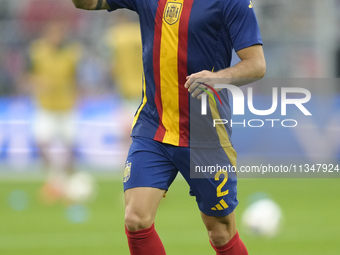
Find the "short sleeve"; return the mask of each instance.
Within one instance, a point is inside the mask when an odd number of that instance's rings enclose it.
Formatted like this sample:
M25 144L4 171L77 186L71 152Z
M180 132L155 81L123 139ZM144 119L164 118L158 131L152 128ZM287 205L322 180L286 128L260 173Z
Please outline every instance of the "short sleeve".
M106 0L108 5L110 6L110 10L108 11L113 11L117 9L121 9L124 8L137 12L137 5L136 1L138 0Z
M224 4L223 9L224 21L228 31L233 47L236 51L258 44L263 44L258 23L256 17L253 6L253 1L247 0L222 0L223 4Z

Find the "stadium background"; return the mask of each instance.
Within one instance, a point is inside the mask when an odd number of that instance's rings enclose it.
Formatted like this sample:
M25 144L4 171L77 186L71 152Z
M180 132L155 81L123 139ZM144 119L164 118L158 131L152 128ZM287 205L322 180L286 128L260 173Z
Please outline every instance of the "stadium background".
M0 9L0 254L128 254L123 222L123 200L121 179L125 158L129 144L128 135L136 102L135 95L122 90L120 63L125 60L136 61L133 57L121 57L115 50L115 31L126 22L136 22L137 18L132 12L120 11L116 13L79 11L75 9L70 1L32 0L0 0ZM78 171L89 171L95 176L97 184L97 195L95 200L81 207L72 207L61 204L47 207L40 202L38 192L44 180L31 129L35 108L25 77L27 69L27 51L32 41L39 37L46 23L54 19L67 21L70 30L69 39L81 44L83 55L77 70L79 92L76 157ZM340 1L330 0L323 1L255 0L254 4L264 41L268 78L340 78ZM284 216L284 225L279 235L271 239L249 236L240 228L241 234L249 249L249 254L339 254L340 221L338 214L340 207L339 193L340 187L338 179L239 179L239 199L241 203L237 210L240 216L247 205L252 194L259 192L266 192L281 206ZM179 178L161 205L157 219L157 226L169 254L213 254L211 250L193 198L182 195L188 193L188 186ZM311 150L309 141L313 138L321 153L334 162L340 163L339 121L340 105L340 82L326 87L328 97L327 114L320 114L313 118L312 129L317 131L313 137L307 132L296 134L287 131L280 137L280 141L290 140L295 141L281 151L287 151L311 164L316 152ZM270 161L273 155L268 152L269 143L253 130L235 130L233 140L241 161L252 159ZM56 144L52 150L57 162L62 156L62 149ZM139 82L134 89L140 94L141 88ZM319 122L334 123L320 127ZM127 32L126 37L133 37Z

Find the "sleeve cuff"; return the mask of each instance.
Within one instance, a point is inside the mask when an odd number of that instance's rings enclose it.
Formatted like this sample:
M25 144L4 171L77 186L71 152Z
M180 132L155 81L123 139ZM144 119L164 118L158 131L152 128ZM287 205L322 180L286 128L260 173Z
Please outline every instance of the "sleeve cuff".
M253 40L240 43L235 46L234 47L234 48L236 52L242 49L250 47L254 45L263 45L262 39L260 38L256 39L258 40Z

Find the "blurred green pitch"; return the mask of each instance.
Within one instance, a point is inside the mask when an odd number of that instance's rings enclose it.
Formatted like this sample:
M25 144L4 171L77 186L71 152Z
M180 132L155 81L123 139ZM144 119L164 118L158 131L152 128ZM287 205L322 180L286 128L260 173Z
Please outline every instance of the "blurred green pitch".
M105 255L125 255L129 254L124 232L122 182L115 177L111 177L104 181L98 181L98 195L96 201L89 204L89 218L87 222L80 224L71 223L67 220L65 208L62 204L49 207L43 206L38 199L38 192L42 182L36 181L0 180L0 255ZM250 255L330 255L340 254L340 179L241 179L238 186L240 204L237 209L238 222L243 211L247 204L247 199L250 194L261 191L269 193L272 197L282 208L285 220L283 231L276 237L272 239L266 239L250 237L240 230L240 235L247 246ZM210 247L205 229L201 221L194 198L189 196L187 184L180 179L175 181L167 196L162 202L156 220L156 226L166 248L168 255L213 255L214 251ZM28 201L28 207L22 211L15 211L9 206L8 198L13 190L21 190L27 193Z

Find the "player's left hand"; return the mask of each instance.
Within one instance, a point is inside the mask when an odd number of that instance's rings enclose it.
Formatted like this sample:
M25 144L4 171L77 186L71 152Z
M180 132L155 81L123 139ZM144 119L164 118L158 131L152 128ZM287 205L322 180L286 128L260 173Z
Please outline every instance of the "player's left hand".
M192 97L196 97L201 100L202 90L202 89L206 89L210 92L212 92L206 85L210 86L214 88L215 84L213 81L214 79L219 78L218 73L216 73L209 71L205 70L200 72L192 74L191 75L186 77L187 80L184 86L184 87L188 89L189 93L191 93ZM221 90L222 89L217 89L217 91Z

